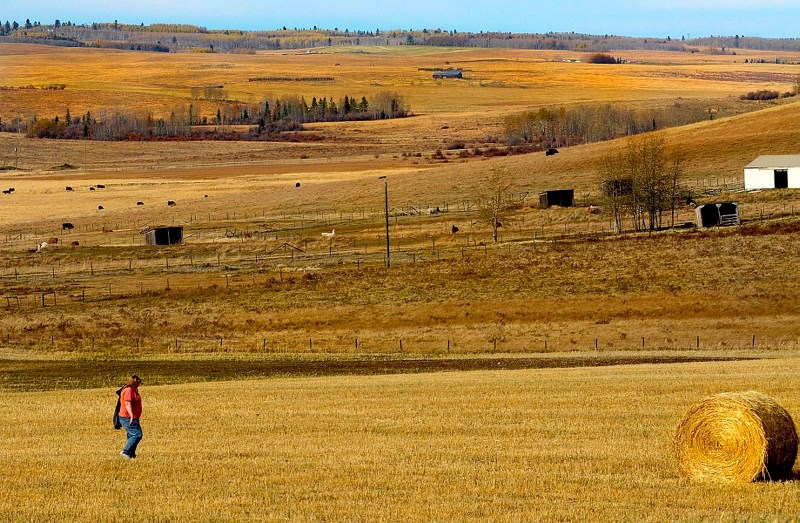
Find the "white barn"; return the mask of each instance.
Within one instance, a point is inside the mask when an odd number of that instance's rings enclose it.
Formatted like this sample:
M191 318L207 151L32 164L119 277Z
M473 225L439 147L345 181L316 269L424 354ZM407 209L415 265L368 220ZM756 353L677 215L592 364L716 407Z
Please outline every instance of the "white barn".
M783 188L800 188L800 155L763 155L758 157L744 168L744 186L745 190Z

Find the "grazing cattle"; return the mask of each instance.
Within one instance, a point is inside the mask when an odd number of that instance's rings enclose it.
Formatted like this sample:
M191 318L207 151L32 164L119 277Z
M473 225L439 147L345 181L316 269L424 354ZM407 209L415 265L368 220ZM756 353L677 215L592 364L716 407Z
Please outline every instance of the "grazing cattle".
M101 205L99 205L98 208L98 210L102 210L105 208Z
M71 242L71 247L78 247L80 245L79 241L75 241Z
M559 153L559 151L555 148L550 148L545 151L546 156L551 156Z
M101 184L97 184L96 187L102 189L106 188L105 187L105 185Z
M296 188L301 186L301 183L300 182L296 182L295 186Z
M591 205L588 208L588 213L591 214L599 214L601 213L601 209L599 206Z
M89 188L90 191L95 191L95 188L91 186Z
M62 230L70 230L74 228L74 226L73 224L68 222L64 222L63 224L62 222Z
M141 201L137 201L136 205L139 206L143 206L144 204L145 203Z
M335 237L335 229L333 229L330 233L326 232L322 232L321 235L326 238L331 239Z
M48 245L48 243L47 242L43 242L39 244L37 244L37 247L36 252L42 252Z
M66 191L70 192L74 190L73 189L71 186L66 186Z
M167 203L168 206L176 206L176 202L171 200L170 199Z
M54 245L58 243L58 238L56 237L52 237L48 239L47 242L50 245Z
M5 194L10 194L14 191L12 189L9 189L1 191Z
M451 227L451 233L455 234L456 233L460 230L459 229L454 223Z

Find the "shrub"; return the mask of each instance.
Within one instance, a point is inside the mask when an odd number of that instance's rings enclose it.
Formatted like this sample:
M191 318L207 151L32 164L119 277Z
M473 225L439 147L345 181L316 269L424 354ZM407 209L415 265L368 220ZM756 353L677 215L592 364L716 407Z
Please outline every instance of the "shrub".
M768 100L777 99L780 95L779 91L759 90L760 91L750 92L744 95L741 95L740 99L745 100Z
M619 61L612 56L606 53L594 53L590 55L587 61L588 63L599 64L617 64Z

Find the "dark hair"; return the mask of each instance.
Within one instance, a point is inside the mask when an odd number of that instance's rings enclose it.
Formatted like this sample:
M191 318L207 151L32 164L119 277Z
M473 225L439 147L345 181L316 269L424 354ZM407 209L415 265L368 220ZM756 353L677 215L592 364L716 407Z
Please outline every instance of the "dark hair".
M126 382L126 386L130 386L135 383L142 383L143 381L138 375L134 374L129 377Z

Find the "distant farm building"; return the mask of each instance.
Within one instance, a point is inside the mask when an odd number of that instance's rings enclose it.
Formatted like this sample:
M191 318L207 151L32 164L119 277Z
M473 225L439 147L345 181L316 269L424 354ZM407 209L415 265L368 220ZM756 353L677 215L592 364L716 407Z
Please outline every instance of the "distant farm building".
M552 206L569 207L574 206L574 189L569 189L567 190L550 190L539 193L539 204L540 208L545 209Z
M461 70L443 70L441 71L436 71L432 74L434 79L462 79L463 75Z
M154 227L143 230L142 233L145 237L145 241L147 245L168 245L179 244L183 242L183 226L161 226L159 227Z
M744 168L744 190L792 188L800 188L800 155L763 155L758 157Z
M700 227L709 227L720 226L739 225L741 222L738 210L738 202L720 202L700 205L695 209L697 224Z

